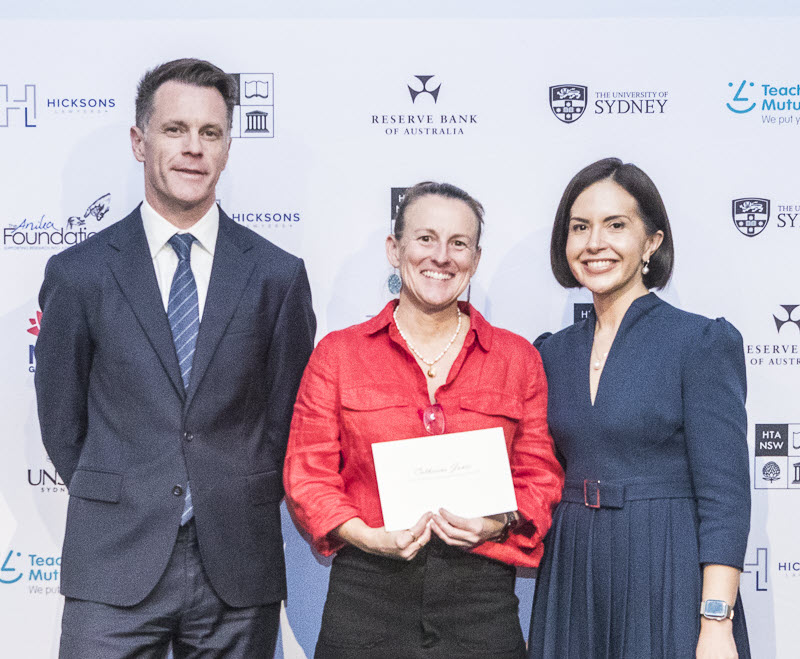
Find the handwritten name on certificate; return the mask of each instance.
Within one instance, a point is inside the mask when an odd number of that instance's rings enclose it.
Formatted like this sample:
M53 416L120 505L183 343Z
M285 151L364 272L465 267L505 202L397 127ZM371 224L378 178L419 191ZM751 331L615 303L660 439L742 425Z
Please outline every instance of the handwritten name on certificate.
M440 507L467 518L491 515L516 510L517 506L504 435L501 427L480 430L377 443L372 448L385 527L389 531L409 528L427 511L437 512Z

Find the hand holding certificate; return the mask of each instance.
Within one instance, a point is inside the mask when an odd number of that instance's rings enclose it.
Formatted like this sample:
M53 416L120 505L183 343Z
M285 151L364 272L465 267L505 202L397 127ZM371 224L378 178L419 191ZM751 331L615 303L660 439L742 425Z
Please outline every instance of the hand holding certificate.
M385 528L390 531L409 528L426 512L444 508L464 518L480 517L516 510L517 506L504 435L501 427L480 430L377 443L372 445L372 449Z

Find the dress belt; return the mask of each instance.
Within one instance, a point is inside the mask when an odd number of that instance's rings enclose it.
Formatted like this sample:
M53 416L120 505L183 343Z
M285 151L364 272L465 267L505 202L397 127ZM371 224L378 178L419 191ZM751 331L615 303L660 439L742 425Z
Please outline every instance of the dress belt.
M656 499L679 498L694 498L692 484L688 481L643 482L626 484L586 479L582 481L568 481L565 485L561 501L576 503L581 503L590 508L623 508L626 501Z

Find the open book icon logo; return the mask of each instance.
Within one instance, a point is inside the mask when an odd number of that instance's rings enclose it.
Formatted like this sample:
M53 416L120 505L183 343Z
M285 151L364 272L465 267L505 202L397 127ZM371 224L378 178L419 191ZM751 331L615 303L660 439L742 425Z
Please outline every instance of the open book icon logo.
M269 98L269 82L261 80L253 80L249 81L246 81L244 85L244 90L245 98L262 98L266 99Z

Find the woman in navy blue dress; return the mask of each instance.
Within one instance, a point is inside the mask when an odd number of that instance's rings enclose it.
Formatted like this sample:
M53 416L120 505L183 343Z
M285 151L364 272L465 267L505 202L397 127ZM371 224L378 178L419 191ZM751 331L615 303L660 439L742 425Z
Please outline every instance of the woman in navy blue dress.
M568 184L558 208L551 241L551 262L556 279L565 287L584 286L593 293L595 315L546 338L540 346L549 385L548 421L566 470L564 497L554 516L536 586L529 644L530 659L749 657L748 636L738 588L749 530L750 496L745 407L745 365L741 335L731 324L678 310L648 291L665 286L672 272L673 247L667 215L659 193L647 175L637 167L609 157L585 168Z

